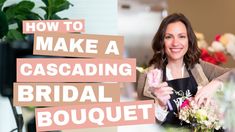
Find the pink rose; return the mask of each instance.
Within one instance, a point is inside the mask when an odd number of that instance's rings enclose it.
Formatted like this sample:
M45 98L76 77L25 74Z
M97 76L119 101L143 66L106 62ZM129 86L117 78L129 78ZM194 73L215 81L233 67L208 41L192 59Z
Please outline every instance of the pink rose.
M183 103L182 103L180 107L181 109L185 107L189 107L190 103L191 102L187 99L185 99Z
M149 86L151 87L155 87L160 83L160 79L161 71L157 69L153 69L155 70L150 70L152 71L148 72L147 77Z

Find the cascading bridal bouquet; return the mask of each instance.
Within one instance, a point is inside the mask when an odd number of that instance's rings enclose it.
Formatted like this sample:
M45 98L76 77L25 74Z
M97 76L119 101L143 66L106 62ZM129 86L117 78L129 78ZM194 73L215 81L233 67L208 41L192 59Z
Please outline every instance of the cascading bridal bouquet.
M187 123L191 124L193 132L213 132L215 128L217 130L221 128L221 125L219 115L220 115L216 110L218 109L214 106L216 105L205 106L201 106L199 107L194 101L189 99L185 99L181 106L180 105L180 110L178 115L181 120L186 122Z

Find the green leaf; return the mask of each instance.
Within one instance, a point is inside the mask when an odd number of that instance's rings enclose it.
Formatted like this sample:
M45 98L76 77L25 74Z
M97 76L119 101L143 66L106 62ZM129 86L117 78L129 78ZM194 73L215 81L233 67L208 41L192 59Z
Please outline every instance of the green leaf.
M70 5L70 3L68 1L64 0L56 0L55 2L56 6L54 11L51 13L54 14L64 10L69 9Z
M5 39L10 40L24 40L23 34L18 31L14 29L12 29L8 31L7 38Z
M50 0L42 0L42 1L46 6L50 6L49 5L48 1Z
M27 15L27 20L38 20L38 19L42 20L43 19L39 14L32 12L31 13Z
M20 9L22 9L29 10L29 11L33 9L35 5L33 2L29 1L21 1L21 2L17 4L17 8Z
M3 9L3 10L5 13L7 17L7 20L10 21L13 19L14 19L15 14L17 10L16 9L16 4L15 4L8 6Z
M33 9L35 5L33 1L23 0L21 0L17 3L15 3L3 8L2 9L6 17L7 22L6 24L8 26L5 26L3 27L7 27L7 33L5 33L6 39L9 40L24 40L24 35L20 32L22 32L22 21L25 20L34 20L43 19L40 15L34 12L32 12L32 8ZM8 32L8 27L9 24L17 24L18 27L15 29L10 30ZM0 0L0 7L3 7L3 5L6 0ZM2 30L4 28L1 28L1 37L4 33ZM1 22L1 26L3 26L3 23L2 19Z
M32 11L31 10L33 9L34 5L34 3L30 1L22 1L17 4L15 4L5 7L4 10L5 14L6 12L7 19L9 22L13 22L13 24L16 18L15 16L17 16L21 15L21 17L25 17L27 19L28 17L26 16L31 15Z
M1 10L6 0L0 0L0 10Z
M19 20L26 20L28 18L26 16L20 15L16 15L15 18Z
M42 7L38 7L44 10L45 12L44 19L47 19L48 15L47 7L46 7L40 6Z
M62 18L55 14L51 16L51 19L54 20L60 20Z
M42 0L43 2L46 6L40 7L42 9L47 13L44 15L45 19L61 19L60 17L55 14L57 13L64 10L69 9L70 5L73 5L66 0Z
M39 8L43 9L46 13L47 11L47 7L41 6Z
M0 39L6 35L8 31L8 24L7 19L4 13L5 12L0 11L0 23L1 21L0 28Z

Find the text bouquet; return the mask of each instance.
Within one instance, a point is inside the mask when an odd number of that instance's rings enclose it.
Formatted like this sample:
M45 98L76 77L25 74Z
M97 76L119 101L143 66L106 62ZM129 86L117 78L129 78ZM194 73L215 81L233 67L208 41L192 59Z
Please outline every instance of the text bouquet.
M221 126L219 114L215 105L205 106L200 106L200 107L191 99L185 99L181 106L180 105L179 118L180 119L185 122L191 124L193 131L194 132L207 132L214 131L214 129L218 130Z

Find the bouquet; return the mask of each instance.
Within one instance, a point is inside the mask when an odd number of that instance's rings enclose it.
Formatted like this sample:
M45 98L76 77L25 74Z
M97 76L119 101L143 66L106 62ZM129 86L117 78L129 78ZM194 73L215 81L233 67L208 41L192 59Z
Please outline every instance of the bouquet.
M203 106L199 107L194 101L189 99L185 99L181 106L180 105L180 110L178 115L181 120L186 122L187 123L191 124L192 128L194 132L209 132L214 130L214 129L218 130L221 127L219 117L220 114L217 113L216 108L215 106Z

